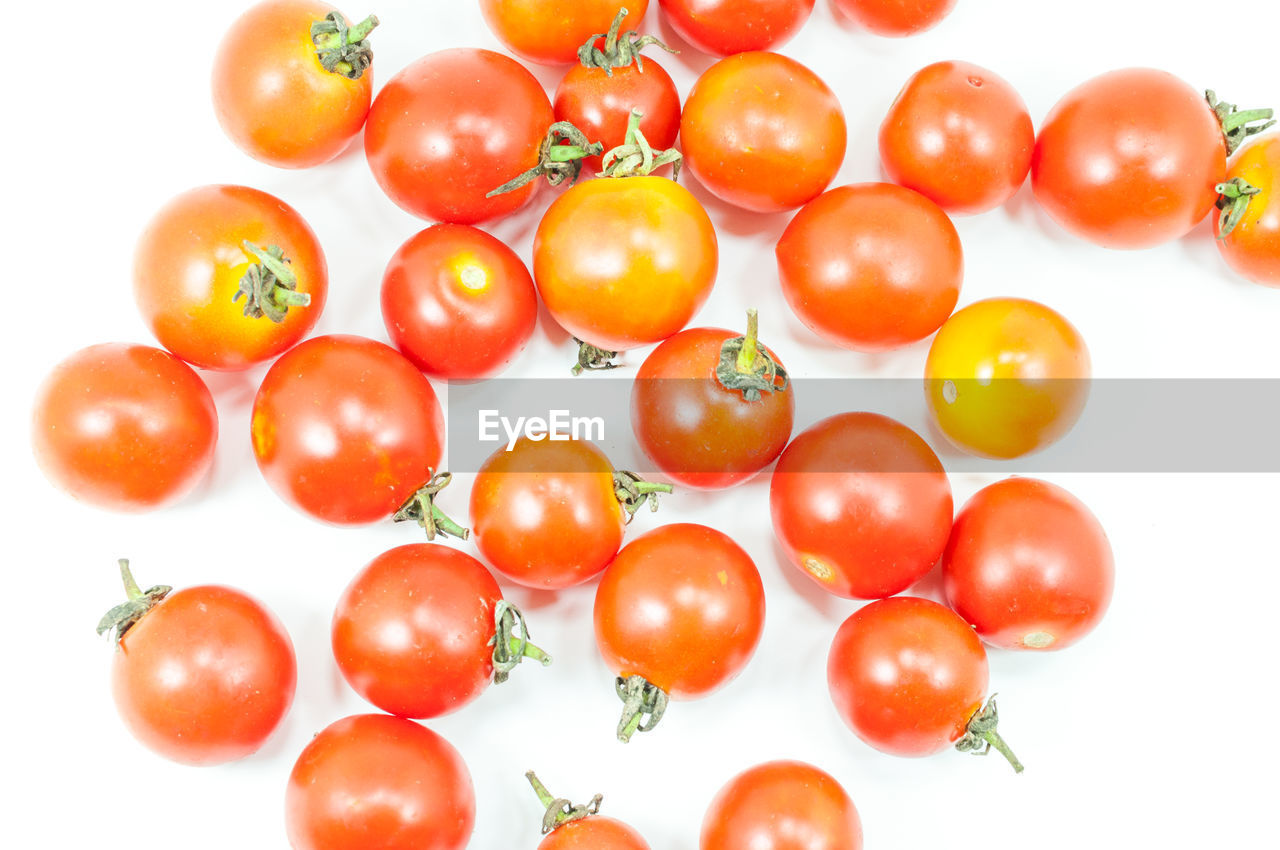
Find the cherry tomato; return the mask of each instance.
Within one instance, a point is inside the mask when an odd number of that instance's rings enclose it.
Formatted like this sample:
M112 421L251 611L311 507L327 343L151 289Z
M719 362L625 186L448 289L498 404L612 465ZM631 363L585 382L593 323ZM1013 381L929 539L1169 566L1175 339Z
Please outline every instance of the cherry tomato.
M932 28L942 21L955 7L957 0L833 0L835 7L863 28L876 35L888 37L903 37L918 34Z
M444 418L431 383L408 361L385 344L357 336L331 335L312 338L283 355L268 371L254 399L251 428L252 444L260 471L279 496L296 508L328 523L365 524L390 516L432 478L443 452Z
M790 40L801 28L814 8L815 0L660 0L660 6L672 28L685 40L701 52L722 56L752 51L771 50Z
M1280 286L1280 204L1270 204L1275 192L1280 190L1280 133L1259 140L1241 151L1231 162L1227 178L1230 187L1222 187L1238 195L1238 184L1231 181L1243 181L1250 192L1245 195L1246 209L1224 238L1225 217L1216 217L1214 224L1220 252L1230 267L1249 280L1268 286ZM1222 202L1229 208L1233 201L1229 197Z
M776 212L799 207L821 194L836 175L845 155L847 135L844 115L834 92L811 71L796 61L774 53L756 52L735 55L718 62L700 76L685 102L680 131L687 166L707 189L728 203L756 212Z
M682 331L659 345L648 357L636 375L631 394L631 426L643 451L664 473L682 485L716 490L747 481L779 456L790 437L794 421L795 399L787 376L773 352L758 346L753 329L746 336L714 327ZM728 367L720 368L724 352L730 358Z
M929 409L942 432L955 446L978 456L1007 459L1018 457L1056 442L1069 432L1083 411L1089 392L1091 371L1089 353L1079 332L1063 316L1037 302L1014 298L996 298L979 301L959 311L945 323L933 341L926 364L925 385Z
M536 182L490 198L486 194L539 162L539 149L554 118L551 105L540 83L514 59L488 50L456 48L429 54L406 67L385 84L371 107L365 134L365 152L374 177L387 195L403 209L421 218L460 224L474 224L503 217L528 204L537 188Z
M378 22L374 16L353 25L332 6L318 0L265 0L242 14L230 28L215 56L212 82L215 113L222 128L241 150L260 161L285 168L303 168L329 162L345 150L364 125L370 106L372 52L365 38ZM321 27L313 36L313 24Z
M793 311L813 332L842 347L866 351L883 351L916 342L937 330L955 308L963 278L964 265L961 241L951 221L939 206L915 191L883 182L836 187L810 202L796 214L775 248L783 294Z
M602 797L598 795L586 806L574 806L566 800L554 798L533 772L528 772L526 776L539 796L539 800L547 810L543 820L543 832L546 836L538 846L538 850L650 850L650 846L636 830L621 821L598 814Z
M1108 608L1114 584L1114 559L1105 532L1087 507L1065 490L1046 482L1028 478L1010 478L980 490L958 514L942 563L948 604L989 644L1008 649L1057 650L1072 645L1094 629Z
M981 213L1002 205L1016 194L1028 176L1035 139L1034 127L1023 99L1005 79L972 63L951 61L927 66L912 76L898 95L879 129L879 147L882 164L889 180L919 192L951 214Z
M134 294L143 318L163 347L199 368L235 371L272 359L296 344L314 327L324 307L328 289L328 273L323 251L313 231L294 209L272 195L244 186L217 185L194 188L175 197L155 215L139 239L134 258Z
M522 351L536 328L537 298L531 274L515 252L497 238L470 226L441 224L422 231L404 243L389 262L382 281L381 298L383 319L390 339L403 354L429 376L448 379L483 379L500 372Z
M624 0L484 0L480 0L481 11L489 27L504 45L526 60L545 65L567 64L576 61L578 48L592 35L605 32ZM623 31L637 30L648 9L649 0L625 0L628 14L622 26Z
M626 704L617 735L625 742L634 732L650 730L661 717L668 699L691 700L710 695L736 677L753 656L763 630L765 599L760 575L751 557L726 535L703 525L681 523L662 526L635 539L621 550L600 579L595 598L594 619L597 645L607 665L617 673L619 694Z
M386 715L364 714L339 719L320 732L302 751L289 778L286 795L286 825L290 846L296 850L464 850L475 826L475 799L471 776L458 751L439 735L410 720Z
M719 791L704 817L699 848L705 850L861 850L863 843L862 826L856 807L837 780L814 766L799 761L773 761L753 767L736 776Z
M148 346L125 344L100 344L81 350L59 363L45 379L35 398L32 439L35 457L48 480L71 495L94 506L120 511L145 511L169 505L191 492L211 467L219 427L212 394L192 368L166 352Z
M236 589L211 585L192 587L170 593L164 585L141 592L129 571L127 561L120 561L129 601L109 612L99 625L100 633L114 628L119 641L112 663L112 691L119 714L132 735L151 750L171 760L190 765L214 765L238 760L257 752L278 727L292 704L296 686L296 660L291 640L281 623L259 602Z
M821 421L796 437L782 454L770 482L770 502L775 534L792 563L827 591L843 598L885 598L906 589L925 575L940 558L951 528L953 504L949 481L937 456L915 432L893 419L872 413L845 413Z

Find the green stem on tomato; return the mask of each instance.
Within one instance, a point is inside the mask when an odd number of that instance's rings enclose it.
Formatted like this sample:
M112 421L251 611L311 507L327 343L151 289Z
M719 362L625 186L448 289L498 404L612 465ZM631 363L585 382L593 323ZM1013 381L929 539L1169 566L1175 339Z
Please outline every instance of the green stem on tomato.
M1218 239L1226 239L1244 217L1254 196L1262 192L1259 188L1253 186L1242 178L1234 178L1215 187L1220 196L1217 204L1220 210Z
M584 371L604 371L619 368L620 364L613 362L620 352L606 350L592 345L574 336L574 340L578 345L577 361L570 371L574 376L578 376Z
M638 32L633 30L620 34L621 25L629 13L625 7L619 10L612 23L608 32L591 35L579 49L577 54L580 62L585 68L597 68L603 70L607 76L612 76L613 69L629 66L634 62L638 72L644 73L641 51L646 45L655 44L669 53L676 54L680 52L670 47L654 36L639 36ZM602 37L606 41L602 50L595 45Z
M552 657L543 650L530 642L528 629L523 615L517 607L504 600L498 600L495 606L494 620L495 632L489 643L494 647L492 657L495 684L501 684L508 680L510 673L526 658L536 660L545 667L552 663Z
M965 733L955 744L956 750L984 756L994 749L1005 757L1017 773L1023 772L1024 767L1008 745L997 731L998 721L998 713L996 705L996 697L993 693L984 706L979 709L968 722Z
M542 177L552 186L556 186L568 179L572 185L579 177L582 166L582 159L599 154L603 151L603 143L590 141L576 126L569 122L562 121L552 124L539 147L538 164L485 194L488 198L514 191Z
M567 798L557 798L550 793L533 771L528 771L525 775L546 811L542 823L542 834L548 834L569 822L585 819L598 813L603 799L602 794L596 794L588 804L573 805Z
M122 558L117 561L127 600L111 609L99 620L96 631L100 635L110 631L114 632L113 640L118 643L127 631L135 624L153 607L161 601L172 591L172 587L165 585L158 585L142 591L133 576L127 559Z
M434 540L437 535L451 536L463 540L468 538L469 530L451 519L435 502L435 497L451 482L452 474L445 472L435 474L404 503L391 518L396 522L415 521L425 530L428 540Z
M747 333L743 336L726 340L721 347L720 360L716 370L717 380L727 389L741 392L746 402L760 401L764 393L783 392L789 387L789 375L758 342L758 310L748 309Z
M599 176L617 178L648 176L657 169L668 164L672 165L672 181L677 180L682 161L682 154L674 148L655 152L640 129L640 123L644 113L636 107L630 111L624 143L606 152L601 159L602 169Z
M245 297L244 316L251 318L267 318L276 323L282 322L291 307L300 307L310 305L311 295L295 291L298 284L296 275L289 266L289 261L279 246L269 245L264 249L245 239L241 244L243 252L257 259L258 263L251 264L239 281L239 288L233 295L233 303Z
M1231 156L1248 138L1264 131L1277 123L1273 120L1274 111L1268 108L1239 111L1234 104L1219 101L1213 89L1205 92L1206 100L1220 122L1226 143L1227 155Z
M656 727L665 713L669 700L666 692L649 682L643 676L634 675L627 677L618 677L615 684L616 692L624 704L623 712L617 730L617 738L627 744L636 732L647 732Z
M313 22L310 31L312 42L316 49L318 59L325 70L353 80L360 78L371 65L373 56L371 47L365 40L379 22L376 16L371 15L354 26L349 26L344 16L336 11L332 11L322 20Z
M653 513L659 509L659 495L673 493L673 485L647 481L634 472L623 470L616 470L613 475L615 495L627 515L626 522L630 523L639 509L647 503Z

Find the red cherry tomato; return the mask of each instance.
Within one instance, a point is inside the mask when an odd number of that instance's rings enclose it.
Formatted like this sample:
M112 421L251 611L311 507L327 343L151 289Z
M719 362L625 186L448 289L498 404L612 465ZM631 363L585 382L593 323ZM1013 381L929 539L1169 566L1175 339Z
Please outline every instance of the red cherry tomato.
M840 597L870 599L890 596L908 588L926 574L941 556L951 528L953 504L949 481L937 456L915 432L891 418L869 413L845 413L825 419L796 437L782 454L771 479L770 502L775 534L792 563L826 590Z
M964 268L962 244L953 224L941 208L919 193L892 184L870 183L834 188L808 203L793 219L777 244L776 254L783 293L793 311L813 332L845 348L879 352L916 342L939 329L957 304Z
M863 843L861 822L856 807L838 781L824 771L805 763L794 761L775 761L756 766L737 775L719 791L704 817L699 848L705 850L861 850Z
M252 443L259 469L276 493L291 505L323 521L338 524L370 523L390 516L431 478L443 452L444 418L430 382L408 361L385 344L357 336L332 335L312 338L280 357L266 374L254 400L251 429Z
M1034 128L1023 99L1009 83L995 73L967 62L939 62L924 68L911 77L896 98L879 130L879 147L882 164L889 180L921 193L951 214L981 213L1000 206L1014 196L1028 177L1035 140Z
M526 774L547 811L543 821L543 831L546 836L538 846L538 850L650 850L650 846L636 830L621 821L598 814L601 798L599 794L586 806L569 806L569 812L565 807L566 801L554 798L533 772Z
M475 826L475 799L470 773L458 752L441 736L408 719L384 715L354 715L336 721L314 737L300 755L289 778L286 795L286 825L290 846L297 850L464 850Z
M391 199L406 211L425 219L462 224L474 224L503 217L528 204L537 188L536 182L490 198L487 193L539 163L539 149L554 118L551 105L540 83L523 66L506 56L486 50L455 48L428 54L405 68L383 86L371 108L365 133L365 152L375 179Z
M958 514L942 563L948 604L989 644L1008 649L1057 650L1072 645L1094 629L1107 610L1114 585L1114 559L1105 532L1089 509L1067 491L1046 482L1028 478L1010 478L980 490Z
M468 226L444 224L425 229L404 243L390 260L382 280L381 299L383 319L391 340L401 352L429 376L447 379L483 379L500 372L522 351L536 328L537 298L531 274L517 255L506 244L482 231Z
M942 21L955 7L957 0L833 0L835 7L866 30L876 35L888 37L903 37L918 34L932 28Z
M282 624L260 602L233 588L209 585L187 588L170 594L167 587L152 588L144 594L133 581L125 561L120 562L130 601L107 614L98 631L115 628L120 636L112 665L112 691L119 714L132 735L151 750L171 760L192 765L215 765L237 760L257 752L280 724L292 704L296 686L296 661L292 643Z
M274 358L297 343L314 327L327 301L328 275L324 254L314 232L294 209L272 195L244 186L213 185L193 189L176 196L155 215L140 237L134 258L134 293L143 318L163 346L196 367L218 370L240 370Z
M1239 192L1239 184L1232 181L1243 181L1247 189L1245 210L1224 238L1224 216L1215 217L1214 227L1220 252L1230 267L1244 277L1256 283L1271 286L1280 286L1280 203L1272 203L1275 193L1280 190L1280 133L1257 140L1235 156L1230 166L1226 181L1232 185L1223 187L1234 195ZM1231 206L1233 199L1223 198L1223 206Z
M364 38L378 24L375 17L351 23L332 6L318 0L266 0L250 8L236 20L219 46L213 69L213 99L216 116L224 131L241 150L260 161L285 168L304 168L327 162L341 154L363 127L370 105L372 85L372 52ZM324 30L313 35L314 24L321 24Z
M36 459L48 480L74 497L95 506L120 511L143 511L169 505L187 495L202 479L212 464L218 429L217 414L211 394L197 373L171 354L148 346L124 344L100 344L81 350L59 363L43 382L35 398L32 439Z
M844 116L834 92L811 71L796 61L774 53L756 52L735 55L718 62L700 76L685 102L680 131L686 165L709 191L731 204L756 212L776 212L796 208L818 196L834 178L845 156L847 134Z
M787 42L800 30L814 8L815 0L660 0L660 5L670 26L685 40L701 52L722 56L752 51L770 50Z
M526 60L545 65L567 64L576 61L578 48L592 35L605 32L618 11L623 0L480 0L480 9L489 27L503 44ZM647 11L650 0L624 0L628 14L621 28L625 31L637 30Z

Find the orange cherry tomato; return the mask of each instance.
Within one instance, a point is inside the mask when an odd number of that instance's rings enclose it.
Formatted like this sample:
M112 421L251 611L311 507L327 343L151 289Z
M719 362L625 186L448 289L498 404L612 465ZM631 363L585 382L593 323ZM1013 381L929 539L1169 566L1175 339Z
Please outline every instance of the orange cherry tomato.
M861 850L863 843L862 825L856 808L841 784L827 773L811 765L795 761L774 761L753 767L736 776L719 791L704 817L698 850Z
M586 806L570 806L570 811L565 811L564 802L554 797L533 773L526 774L547 811L543 820L543 831L546 836L538 846L538 850L650 850L650 846L639 832L624 822L597 814L602 800L599 794Z
M888 37L903 37L918 34L932 28L942 21L955 7L957 0L833 0L835 7L848 17L873 34Z
M726 56L744 52L774 49L791 39L802 27L813 11L815 0L659 0L667 21L676 32L698 50L715 55Z
M578 50L592 35L606 32L621 7L625 4L628 14L621 27L622 31L636 30L647 12L650 0L480 0L480 9L488 26L502 43L524 59L543 65L569 64L577 60Z
M1219 251L1230 267L1244 277L1256 283L1271 286L1280 286L1280 202L1272 203L1280 185L1280 134L1272 134L1249 145L1236 155L1230 164L1226 182L1242 181L1257 193L1247 194L1247 208L1227 236L1217 240ZM1224 217L1215 217L1215 234L1222 237Z

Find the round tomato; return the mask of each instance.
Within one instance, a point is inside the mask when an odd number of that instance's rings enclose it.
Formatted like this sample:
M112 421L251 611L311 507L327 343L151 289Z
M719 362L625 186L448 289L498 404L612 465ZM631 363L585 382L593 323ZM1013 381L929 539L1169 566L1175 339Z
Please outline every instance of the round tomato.
M631 425L641 448L660 470L682 485L706 489L719 489L747 481L779 456L790 437L794 420L795 400L788 376L773 353L759 346L756 339L756 313L752 310L747 336L716 328L689 329L665 340L648 357L636 375L631 394Z
M964 507L957 517L942 563L947 602L988 644L1009 649L1056 650L1072 645L1093 630L1108 609L1114 584L1114 559L1105 532L1090 510L1067 491L1046 482L1028 478L1010 478L982 489Z
M484 379L501 371L522 351L536 328L537 298L531 274L515 252L497 238L470 226L442 224L426 229L405 242L392 257L383 276L381 291L382 317L392 343L421 370L434 377L448 379Z
M286 795L286 824L289 844L295 850L460 850L467 846L475 823L475 799L471 776L459 753L441 736L410 720L393 716L368 714L350 716L334 722L314 737L301 753L289 777Z
M332 6L319 0L265 0L242 14L230 28L216 54L213 72L213 100L216 116L224 131L241 150L260 161L285 168L304 168L327 162L341 154L363 127L370 107L372 50L365 39L379 22L373 15L354 25Z
M950 484L942 465L926 442L908 427L890 418L870 413L845 413L825 419L796 437L781 455L770 482L770 503L775 534L791 562L827 591L841 597L866 599L886 597L903 591L924 576L939 560L951 529L953 504Z
M861 822L856 807L839 782L822 770L799 761L775 761L756 766L736 776L719 791L704 817L699 848L705 850L861 850L863 843Z
M535 181L490 198L489 193L515 176L538 165L542 143L554 119L552 107L540 83L514 59L488 50L456 48L429 54L406 67L385 84L371 107L364 141L367 160L378 184L397 205L420 218L459 224L474 224L503 217L528 204L537 188Z
M761 577L751 557L725 534L702 525L683 523L661 526L634 540L621 550L600 579L594 605L596 643L607 665L618 674L617 689L625 709L617 730L619 739L627 742L635 732L652 730L664 712L668 699L690 700L707 696L737 677L753 655L763 630L765 599Z
M903 37L917 34L932 28L942 21L955 7L957 0L833 0L835 7L852 20L868 31L876 35L888 37Z
M541 830L545 836L537 850L650 850L650 846L636 830L623 822L598 814L603 796L597 795L586 805L574 805L567 799L553 797L532 771L525 774L546 810Z
M281 623L259 602L238 590L220 586L196 586L171 593L166 585L142 591L135 582L124 559L119 563L129 601L109 611L99 624L98 633L114 630L118 646L112 661L112 691L119 714L132 735L151 750L174 761L194 765L215 765L237 760L257 752L278 727L292 704L296 687L296 660L291 640Z
M845 621L832 643L828 661L828 683L837 711L858 737L877 750L897 756L920 757L943 751L954 744L957 749L984 754L995 746L1020 773L1021 766L996 731L997 715L994 700L982 703L988 684L988 661L981 642L968 624L946 606L918 597L893 597L868 604Z
M962 244L952 222L936 204L917 192L891 184L869 183L836 188L809 202L790 223L777 244L776 255L783 294L795 314L815 333L842 347L866 351L883 351L916 342L937 330L950 315L958 300L964 269Z
M568 64L577 60L579 47L593 35L604 33L620 7L622 0L480 0L480 9L488 26L503 44L526 60L545 65ZM626 0L627 15L621 28L624 32L637 29L648 10L649 0Z
M882 166L890 180L921 193L951 214L981 213L999 206L1012 198L1024 183L1030 169L1035 140L1033 125L1023 98L1006 80L990 71L970 63L951 61L932 64L914 74L898 95L879 129L879 144Z
M71 495L95 506L120 511L143 511L169 505L191 492L212 466L219 420L211 393L194 370L168 353L148 346L125 344L100 344L81 350L59 363L45 379L35 398L32 437L35 458L48 480Z
M1215 219L1215 232L1220 253L1232 269L1251 281L1268 286L1280 286L1280 204L1270 204L1272 197L1280 188L1280 133L1257 141L1240 152L1231 163L1226 182L1217 188L1225 194L1220 204L1224 207L1223 214Z
M722 59L701 75L688 96L682 116L680 134L687 165L705 187L726 202L755 212L776 212L796 208L818 196L833 180L844 158L847 138L845 119L839 101L829 87L810 70L794 60L774 53L750 52Z
M323 251L313 231L294 209L272 195L244 186L215 185L195 188L176 196L155 215L139 239L134 258L134 294L143 318L163 346L196 367L218 370L241 370L273 358L292 347L314 327L326 302L329 277Z
M790 40L800 29L813 11L815 0L660 0L660 5L670 26L685 40L701 52L722 56L752 51L770 50Z
M411 363L385 344L356 336L332 335L312 338L280 357L266 374L254 400L251 425L252 444L259 469L277 494L296 508L326 522L338 524L367 524L390 516L429 482L441 458L444 439L443 413L430 383Z
M1060 314L1037 302L1014 298L996 298L979 301L959 311L945 323L933 341L926 363L925 386L929 409L942 432L955 446L978 456L1005 459L1019 457L1056 442L1069 432L1083 411L1090 390L1090 354L1079 332Z

